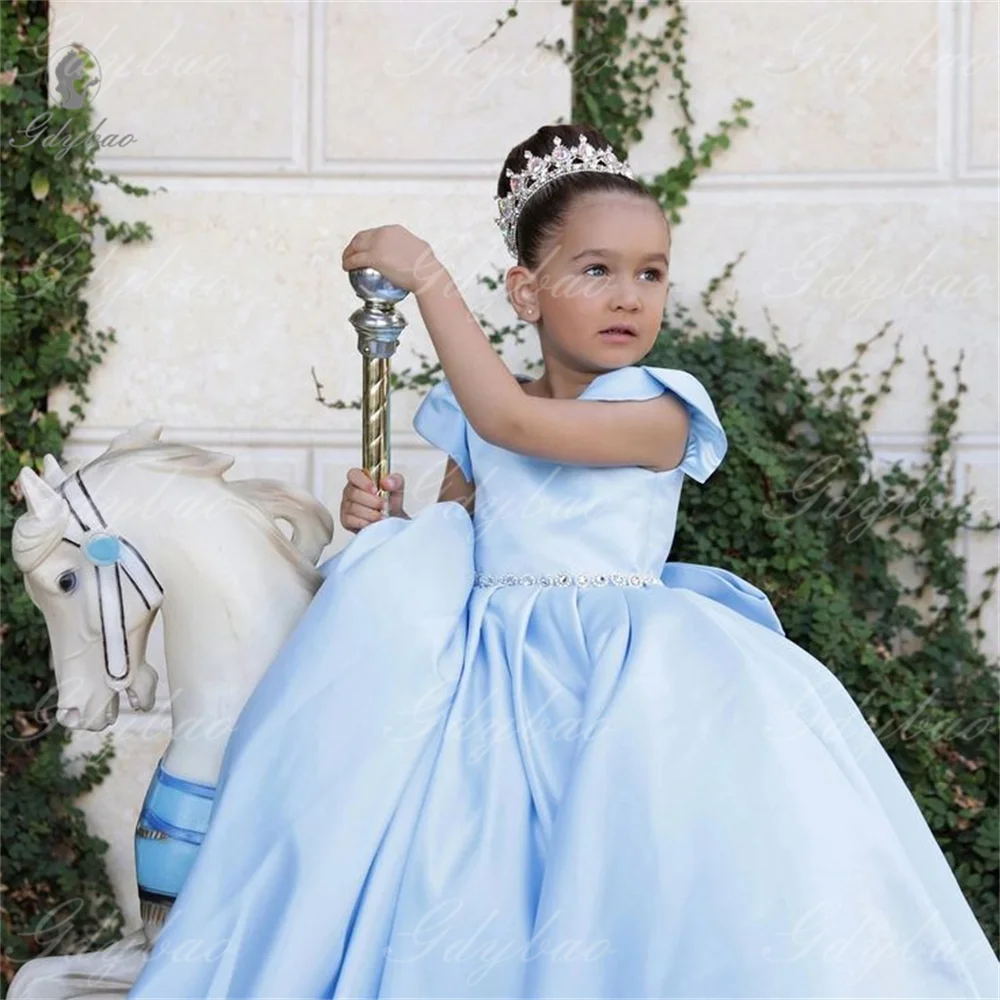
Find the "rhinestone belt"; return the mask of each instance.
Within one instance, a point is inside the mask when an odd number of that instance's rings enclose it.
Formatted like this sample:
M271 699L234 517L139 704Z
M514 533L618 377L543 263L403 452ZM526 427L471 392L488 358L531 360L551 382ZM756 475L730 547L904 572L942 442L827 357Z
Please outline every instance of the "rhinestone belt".
M496 575L479 573L475 575L474 587L517 586L578 586L582 587L606 585L640 587L663 583L659 576L636 574L610 573L591 573L571 574L566 572L551 575L517 574Z

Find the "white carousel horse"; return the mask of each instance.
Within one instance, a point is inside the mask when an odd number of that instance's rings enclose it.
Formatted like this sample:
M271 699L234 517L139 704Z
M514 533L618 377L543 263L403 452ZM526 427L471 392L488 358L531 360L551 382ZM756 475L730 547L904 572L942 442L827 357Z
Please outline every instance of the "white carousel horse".
M221 477L235 459L191 446L159 442L160 426L146 422L117 437L104 453L78 471L65 472L47 455L44 479L25 467L17 480L29 509L14 525L13 554L28 592L45 617L58 689L57 721L70 728L101 731L116 721L122 691L133 708L146 711L153 707L158 677L145 658L148 634L157 612L162 610L172 727L171 738L147 793L135 833L136 866L143 926L107 949L80 955L39 957L24 964L11 983L9 998L79 999L124 998L134 983L204 836L226 742L246 700L324 580L315 563L333 535L333 518L309 493L273 480L226 481ZM291 539L280 530L278 520L291 525Z

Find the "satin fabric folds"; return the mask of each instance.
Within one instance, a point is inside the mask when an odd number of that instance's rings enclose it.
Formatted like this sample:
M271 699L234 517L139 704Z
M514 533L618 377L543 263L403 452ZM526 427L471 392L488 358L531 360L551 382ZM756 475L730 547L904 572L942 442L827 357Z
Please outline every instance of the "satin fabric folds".
M847 691L821 663L787 638L766 594L723 568L668 562L682 482L705 482L726 454L726 436L704 387L688 372L640 366L599 375L582 398L610 401L676 393L693 418L683 463L671 472L556 465L491 446L466 422L446 381L426 396L413 424L426 439L451 454L478 486L474 518L455 502L430 505L411 521L392 518L367 527L324 567L325 583L247 704L228 746L208 835L132 997L655 998L996 998L1000 966L914 800ZM654 575L654 585L475 586L476 574L615 573Z

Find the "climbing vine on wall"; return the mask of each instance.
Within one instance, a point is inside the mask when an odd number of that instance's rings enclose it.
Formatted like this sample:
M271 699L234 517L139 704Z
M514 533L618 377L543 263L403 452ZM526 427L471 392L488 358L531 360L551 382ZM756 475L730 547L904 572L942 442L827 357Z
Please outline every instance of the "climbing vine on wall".
M93 268L96 236L127 243L150 238L144 223L118 224L102 213L94 190L98 183L112 184L131 195L147 194L95 168L91 103L74 108L49 101L49 3L10 0L0 5L0 215L4 237L0 277L0 341L2 345L2 498L0 502L0 544L2 548L2 703L0 707L0 752L2 756L2 952L0 956L0 991L4 991L21 963L32 956L96 950L119 937L123 919L110 887L104 859L108 844L90 835L76 799L99 784L109 772L110 748L81 758L70 774L62 759L70 734L54 720L56 701L44 620L29 600L11 554L12 524L24 510L15 479L25 465L41 473L45 453L59 457L74 425L48 407L49 393L60 387L71 391L73 419L82 417L89 376L114 341L114 331L92 329L83 292ZM77 50L80 96L97 69L89 52Z

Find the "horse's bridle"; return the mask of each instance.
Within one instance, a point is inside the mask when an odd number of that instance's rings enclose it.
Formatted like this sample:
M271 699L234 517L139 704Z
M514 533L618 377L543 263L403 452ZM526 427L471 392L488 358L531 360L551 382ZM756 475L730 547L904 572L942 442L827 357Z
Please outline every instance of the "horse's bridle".
M85 558L95 567L106 678L111 690L122 691L131 686L135 664L132 660L125 620L124 599L121 576L123 572L149 611L162 605L164 593L163 587L142 555L128 540L110 529L78 472L68 476L59 489L81 533L79 538L63 537L63 541L81 549Z

